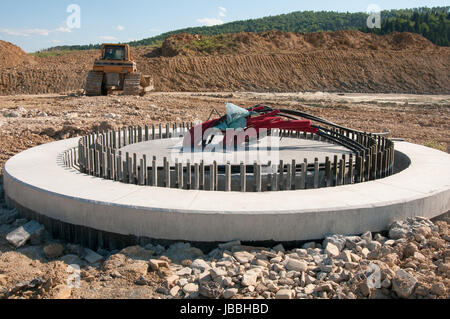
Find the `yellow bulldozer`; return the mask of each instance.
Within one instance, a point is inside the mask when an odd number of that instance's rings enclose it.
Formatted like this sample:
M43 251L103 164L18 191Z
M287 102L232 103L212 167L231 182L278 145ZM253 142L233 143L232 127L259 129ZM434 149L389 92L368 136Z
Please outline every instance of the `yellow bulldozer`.
M142 75L137 69L137 65L131 55L130 48L128 44L102 44L101 57L94 62L93 70L89 72L86 82L86 96L94 96L107 95L112 92L117 91L123 91L124 95L142 95L154 89L153 80L150 76Z

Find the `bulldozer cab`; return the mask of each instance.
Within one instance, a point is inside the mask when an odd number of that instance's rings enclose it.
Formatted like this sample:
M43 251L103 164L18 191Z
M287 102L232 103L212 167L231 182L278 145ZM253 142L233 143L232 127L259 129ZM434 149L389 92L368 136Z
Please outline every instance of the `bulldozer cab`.
M125 61L130 61L134 60L130 57L129 53L129 49L128 45L106 44L105 43L102 47L102 60L106 60Z

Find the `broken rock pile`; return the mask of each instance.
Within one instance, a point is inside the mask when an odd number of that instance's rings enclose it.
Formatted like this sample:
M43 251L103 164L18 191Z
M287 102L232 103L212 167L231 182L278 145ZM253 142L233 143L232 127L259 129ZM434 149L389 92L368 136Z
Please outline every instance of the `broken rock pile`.
M386 234L374 234L367 232L359 236L330 235L321 242L309 242L300 247L288 250L281 245L270 248L245 246L239 241L221 244L208 254L188 243L178 243L165 247L160 245L132 246L119 251L93 250L53 239L38 222L21 219L17 211L6 208L5 201L0 201L0 297L11 298L72 298L77 291L67 286L64 281L68 275L65 267L71 265L80 268L81 287L86 291L92 290L96 285L127 286L130 292L135 291L134 286L148 288L157 298L266 299L302 299L329 298L338 299L383 298L423 299L450 298L450 238L448 217L435 222L420 217L394 222ZM21 274L17 265L12 265L13 261L26 259L25 264L35 267ZM96 297L111 297L105 294Z

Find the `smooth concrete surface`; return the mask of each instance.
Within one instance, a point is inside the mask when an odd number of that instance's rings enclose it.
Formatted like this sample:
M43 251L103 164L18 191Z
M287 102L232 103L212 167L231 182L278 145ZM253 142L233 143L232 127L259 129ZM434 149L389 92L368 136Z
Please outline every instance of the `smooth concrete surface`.
M223 136L216 136L213 141L204 151L198 150L183 150L183 137L167 139L154 140L128 145L120 149L124 155L128 151L130 154L135 153L140 157L145 154L150 159L156 156L158 166L163 166L163 160L165 156L171 165L175 164L176 160L181 163L191 162L189 163L199 163L202 159L206 165L210 165L215 161L226 164L228 162L233 165L239 165L242 161L247 165L253 165L255 161L262 165L266 165L270 162L277 165L282 160L286 163L291 163L294 158L297 163L303 163L304 159L307 159L308 163L314 163L316 157L320 163L324 163L327 156L332 160L336 154L341 158L345 153L349 159L349 155L353 152L344 147L322 141L301 139L289 137L267 136L257 141L251 142L246 150L243 145L239 146L237 150L232 149L224 150L220 143L223 139Z
M61 222L111 233L158 239L206 242L227 241L237 239L245 241L298 241L324 238L328 234L359 234L368 231L384 231L392 221L416 216L435 217L450 211L450 155L430 148L404 142L396 142L396 150L408 156L411 162L408 168L397 174L384 179L360 184L310 190L257 193L217 192L180 190L131 185L88 176L63 166L60 159L62 152L77 145L78 139L74 138L35 147L16 155L6 163L4 171L4 185L7 198L21 206Z

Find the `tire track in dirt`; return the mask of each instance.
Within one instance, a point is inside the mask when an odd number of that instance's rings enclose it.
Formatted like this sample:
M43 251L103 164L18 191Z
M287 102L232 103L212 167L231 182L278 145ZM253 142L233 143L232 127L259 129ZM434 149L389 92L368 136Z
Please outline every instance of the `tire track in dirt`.
M288 91L315 91L319 90L353 92L365 91L370 92L423 93L450 93L449 62L449 57L436 53L421 57L418 64L415 54L400 52L384 52L383 56L369 56L360 52L343 52L318 52L307 54L280 54L241 56L173 58L169 60L160 60L155 73L157 89L163 91L177 91L179 85L182 90L193 91L206 91L222 89L232 90L237 89L262 91L269 90L277 92ZM198 83L195 78L200 78L204 85L198 86L192 83Z
M175 57L166 57L154 53L155 48L134 48L133 53L141 71L154 77L156 91L189 91L193 92L210 91L230 91L285 92L307 91L389 93L435 94L448 94L450 90L450 48L436 47L423 37L416 35L399 33L382 37L355 32L341 32L309 35L276 33L254 34L245 33L229 36L236 44L237 48L235 52L214 52L210 54L195 51L191 44L199 37L179 36L166 40L162 52L169 51ZM83 89L88 72L92 67L94 59L99 55L98 51L79 51L58 56L43 58L34 57L35 63L23 63L13 67L5 68L0 66L0 95L56 93L63 93Z

